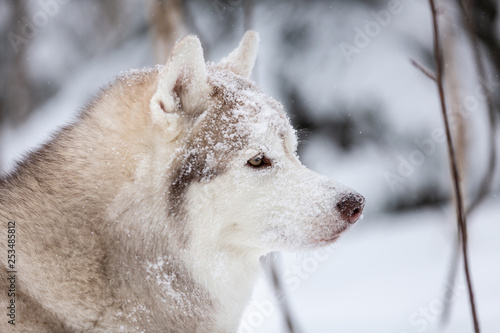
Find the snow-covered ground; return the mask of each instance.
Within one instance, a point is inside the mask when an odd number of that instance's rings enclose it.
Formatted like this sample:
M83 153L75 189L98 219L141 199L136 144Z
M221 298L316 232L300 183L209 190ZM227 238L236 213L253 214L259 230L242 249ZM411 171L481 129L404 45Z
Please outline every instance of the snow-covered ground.
M333 332L386 333L448 332L452 333L473 332L468 294L462 265L460 267L457 282L454 288L446 281L453 250L454 220L452 212L445 209L434 209L394 215L366 216L332 247L301 255L287 254L283 256L281 269L294 315L302 332L321 333ZM500 207L497 196L492 196L469 220L469 245L471 269L482 332L500 332L500 327L500 229L499 225ZM261 280L254 294L254 298L245 315L240 333L253 332L280 332L282 323L275 299L271 293L267 281ZM451 316L448 325L444 327L440 325L443 304L452 300Z

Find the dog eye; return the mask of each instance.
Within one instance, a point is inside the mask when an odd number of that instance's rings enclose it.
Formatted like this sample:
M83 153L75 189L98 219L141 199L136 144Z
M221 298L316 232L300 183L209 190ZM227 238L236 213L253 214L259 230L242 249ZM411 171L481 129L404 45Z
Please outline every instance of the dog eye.
M269 167L271 166L271 162L266 156L262 155L258 155L252 158L247 161L247 165L253 168L260 168Z

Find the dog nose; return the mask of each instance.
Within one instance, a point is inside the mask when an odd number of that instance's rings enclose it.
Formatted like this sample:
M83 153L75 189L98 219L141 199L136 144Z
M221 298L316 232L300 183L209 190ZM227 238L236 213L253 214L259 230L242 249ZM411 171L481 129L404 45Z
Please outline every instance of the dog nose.
M343 217L348 223L353 224L358 220L362 213L365 203L365 198L359 194L351 193L344 195L341 199L337 204L337 208Z

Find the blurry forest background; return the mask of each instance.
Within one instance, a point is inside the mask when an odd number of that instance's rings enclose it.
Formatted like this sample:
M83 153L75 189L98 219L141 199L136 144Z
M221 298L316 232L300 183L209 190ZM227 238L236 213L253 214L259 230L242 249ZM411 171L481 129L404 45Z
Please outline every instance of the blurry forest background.
M368 199L363 219L342 241L330 250L297 255L285 254L279 267L296 332L473 332L462 266L455 270L457 234L450 173L436 83L413 65L412 60L431 71L435 71L431 15L427 0L294 0L290 1L236 0L0 0L0 173L9 173L24 154L46 141L57 128L71 121L99 89L123 71L163 64L175 40L191 32L201 37L206 59L217 62L236 46L246 29L258 30L262 40L253 79L268 93L283 103L300 135L299 155L305 165L356 189ZM443 44L446 92L467 207L473 206L469 216L469 240L471 268L479 318L484 332L500 331L500 210L497 147L500 137L496 130L500 108L500 36L499 3L494 0L440 0L438 8ZM240 332L284 332L277 299L263 279L244 318Z

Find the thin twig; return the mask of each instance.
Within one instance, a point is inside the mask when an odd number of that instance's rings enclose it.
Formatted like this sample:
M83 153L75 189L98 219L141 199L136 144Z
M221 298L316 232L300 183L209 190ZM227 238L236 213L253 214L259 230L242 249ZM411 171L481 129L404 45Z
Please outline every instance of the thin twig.
M410 58L410 60L411 64L419 70L425 75L429 78L434 81L436 81L436 77L434 73L433 73L428 69L424 67L424 66L413 59Z
M472 49L482 90L485 95L489 119L489 138L490 146L488 168L481 183L478 193L465 212L468 217L482 202L491 189L492 179L493 181L496 165L496 138L497 126L494 111L494 106L491 95L490 89L486 86L487 82L486 72L481 51L476 32L474 15L472 15L472 1L468 0L461 0L459 5L467 32L470 39ZM458 246L455 247L454 253L447 280L452 290L456 282L456 278L458 270L458 262L460 258ZM442 324L446 324L449 320L451 309L453 302L451 301L444 305L441 320Z
M460 177L456 159L456 155L452 139L446 106L445 95L443 84L443 70L441 62L442 58L440 47L440 40L438 20L438 16L434 0L429 0L432 14L434 38L434 53L436 65L436 75L442 113L445 127L448 146L448 152L453 183L455 198L458 228L461 236L464 265L469 294L469 298L475 331L476 333L480 332L472 285L468 259L467 232L466 216L464 210L461 190L459 182Z

